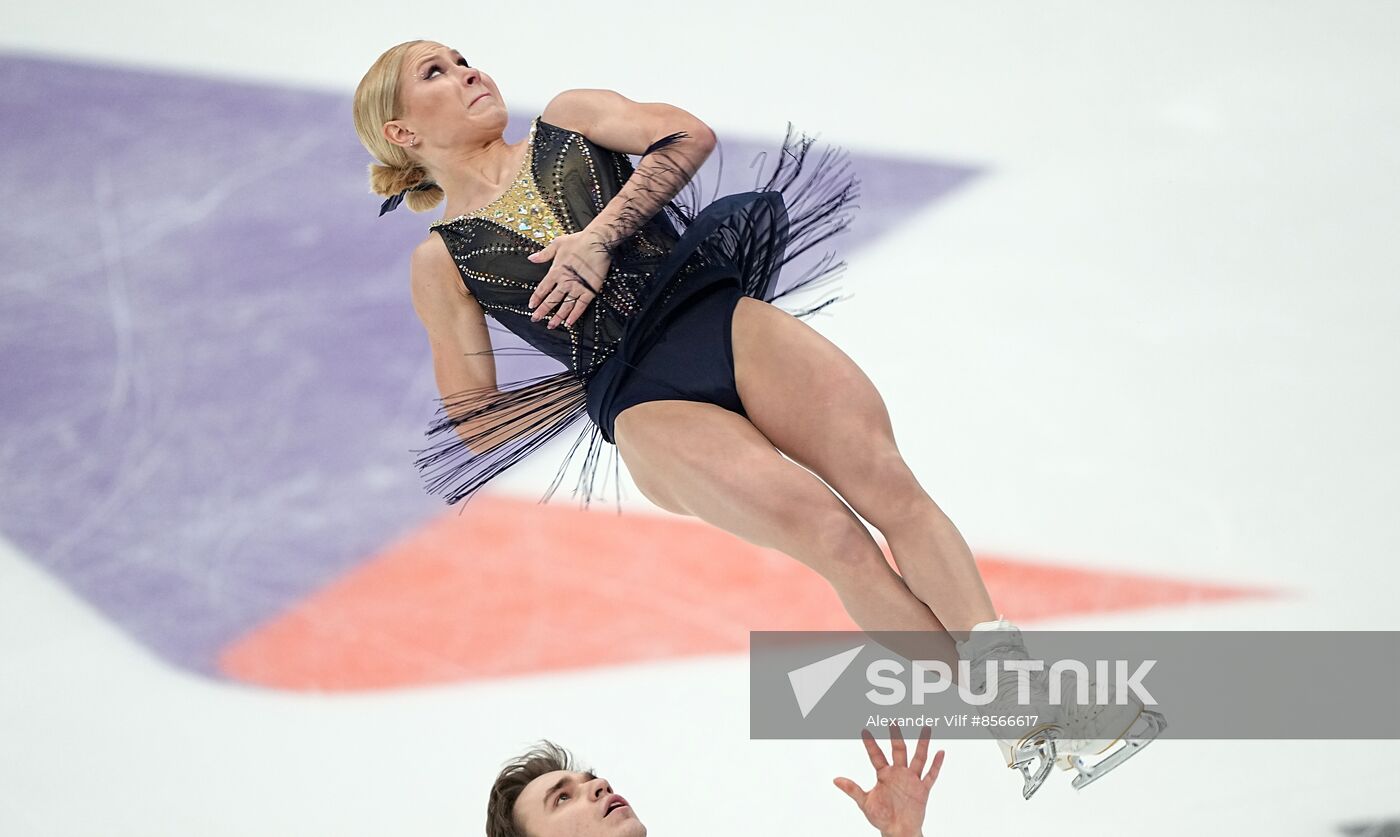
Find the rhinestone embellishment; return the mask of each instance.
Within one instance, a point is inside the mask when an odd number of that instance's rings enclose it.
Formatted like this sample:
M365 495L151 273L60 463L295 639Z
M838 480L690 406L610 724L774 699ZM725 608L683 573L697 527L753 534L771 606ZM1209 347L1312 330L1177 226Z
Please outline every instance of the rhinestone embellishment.
M452 224L468 218L478 218L501 226L520 236L543 246L564 232L564 226L538 192L533 176L535 141L539 120L537 116L532 122L527 143L525 160L516 178L508 190L490 203L472 212L431 224L430 228Z

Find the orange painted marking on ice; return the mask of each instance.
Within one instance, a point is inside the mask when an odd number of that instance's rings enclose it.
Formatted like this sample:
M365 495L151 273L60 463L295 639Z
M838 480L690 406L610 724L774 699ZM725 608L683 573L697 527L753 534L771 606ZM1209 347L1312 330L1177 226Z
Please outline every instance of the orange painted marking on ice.
M219 666L232 679L283 689L350 690L411 686L747 650L749 630L856 630L832 589L821 577L785 554L752 545L695 519L582 510L480 495L462 512L442 516L226 648ZM1048 566L978 556L979 567L1000 610L1021 620L1257 595L1265 592L1099 571Z

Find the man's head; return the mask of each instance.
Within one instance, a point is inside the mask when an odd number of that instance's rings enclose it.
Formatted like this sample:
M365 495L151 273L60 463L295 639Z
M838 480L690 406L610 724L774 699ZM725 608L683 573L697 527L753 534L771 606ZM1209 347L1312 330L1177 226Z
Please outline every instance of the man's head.
M569 752L547 740L506 764L492 786L488 802L486 834L490 837L646 837L646 829L627 802L614 792L607 781L588 770L581 771L576 768Z

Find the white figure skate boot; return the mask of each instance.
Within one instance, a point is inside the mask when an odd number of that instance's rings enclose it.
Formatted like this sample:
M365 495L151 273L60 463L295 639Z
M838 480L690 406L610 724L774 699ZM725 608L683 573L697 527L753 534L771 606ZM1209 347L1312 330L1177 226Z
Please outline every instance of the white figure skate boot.
M1091 678L1089 682L1090 703L1080 704L1071 690L1060 699L1056 748L1056 761L1062 770L1076 769L1077 775L1071 784L1077 789L1082 788L1116 768L1158 737L1166 726L1165 718L1160 712L1149 710L1131 693L1124 704L1113 702L1098 703L1093 701L1097 694L1096 682ZM1092 763L1086 761L1085 756L1103 756Z
M1036 725L1021 728L1011 727L988 728L992 734L1014 732L1016 737L996 737L1009 766L1020 770L1025 780L1023 795L1028 800L1047 777L1052 764L1078 773L1072 783L1077 790L1084 787L1121 765L1158 736L1167 725L1163 714L1146 708L1130 693L1125 704L1113 702L1096 703L1097 685L1091 677L1088 688L1089 703L1080 704L1071 683L1056 705L1051 705L1046 671L1029 672L1030 704L1017 703L1017 672L1000 670L996 698L978 711L984 716L1028 714L1038 715ZM960 657L969 662L969 687L974 694L982 694L986 688L986 660L1030 660L1018 629L1005 619L974 625L967 640L956 644ZM1091 764L1084 757L1103 755Z
M987 660L997 660L996 698L976 710L984 720L1000 716L1038 715L1035 722L1014 726L988 726L987 730L997 740L1008 767L1019 770L1024 778L1023 797L1028 800L1046 779L1057 758L1056 742L1059 732L1057 713L1049 711L1048 681L1044 671L1029 673L1030 704L1018 704L1018 672L1006 670L1001 661L1030 659L1018 629L1006 619L975 624L966 640L955 643L959 657L969 663L968 689L974 695L985 694L989 687L987 683Z

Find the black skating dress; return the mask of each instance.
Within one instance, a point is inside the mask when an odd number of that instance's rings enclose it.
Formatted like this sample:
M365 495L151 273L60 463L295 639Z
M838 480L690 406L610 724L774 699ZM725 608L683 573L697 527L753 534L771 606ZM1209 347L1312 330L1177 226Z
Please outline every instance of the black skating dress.
M698 180L691 178L676 196L625 239L610 246L612 262L603 287L574 325L547 329L548 316L531 322L529 299L551 265L527 260L556 236L581 231L637 172L627 154L604 149L584 136L535 118L531 124L525 161L509 191L480 210L430 225L444 240L466 286L486 314L521 339L528 348L495 346L488 353L526 352L549 356L564 368L496 387L450 393L443 397L415 463L429 492L465 504L485 483L570 428L583 424L540 503L552 497L581 448L583 457L574 494L586 508L595 495L600 454L613 443L613 421L624 408L654 399L707 401L744 414L734 383L730 319L741 295L772 302L804 319L843 297L832 295L796 311L785 304L788 294L830 282L846 265L827 254L781 292L775 288L781 267L817 243L847 228L859 186L842 151L808 159L813 139L788 131L771 176L754 190L718 198L697 212ZM641 157L666 156L666 147L685 138L681 132L654 143Z

